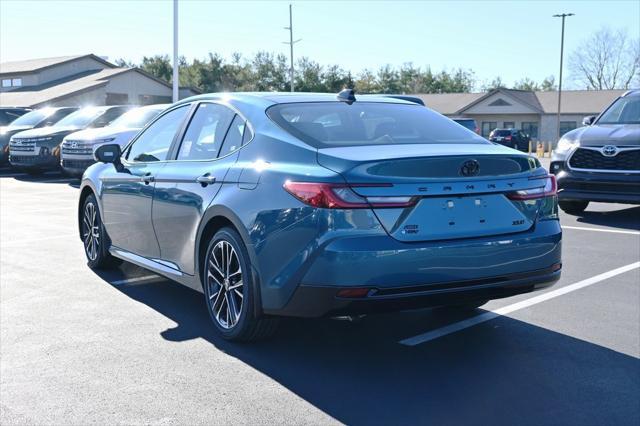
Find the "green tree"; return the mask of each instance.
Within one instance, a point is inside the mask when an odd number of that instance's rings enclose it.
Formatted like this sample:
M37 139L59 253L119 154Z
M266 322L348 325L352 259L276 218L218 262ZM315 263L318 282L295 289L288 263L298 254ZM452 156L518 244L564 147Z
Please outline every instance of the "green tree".
M140 68L153 76L164 80L171 83L172 77L173 69L168 55L154 55L156 56L146 57L148 56L143 57L142 62Z
M540 85L540 90L543 91L553 91L557 90L557 87L555 83L555 78L552 74L551 76L545 78Z
M379 88L378 83L375 76L371 70L365 69L358 76L355 82L355 89L357 93L366 94L370 94L379 93Z
M540 86L535 82L527 77L525 77L514 84L513 88L519 90L538 91L540 90Z

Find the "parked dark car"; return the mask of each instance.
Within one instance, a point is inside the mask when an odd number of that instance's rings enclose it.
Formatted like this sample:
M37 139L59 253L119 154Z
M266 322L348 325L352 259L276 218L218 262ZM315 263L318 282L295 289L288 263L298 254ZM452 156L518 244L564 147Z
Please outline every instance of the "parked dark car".
M454 118L450 118L455 122L472 131L476 133L476 134L480 134L480 130L475 119L466 117L452 117Z
M582 124L586 126L570 131L562 136L552 157L551 170L557 177L559 188L559 205L566 213L579 214L586 209L590 201L619 203L640 204L640 89L627 92L617 99L597 117L586 117Z
M9 149L9 160L12 166L19 167L30 173L38 173L48 169L60 169L60 146L64 137L74 132L87 128L104 127L128 110L130 106L102 106L100 107L86 107L78 110L68 115L51 126L23 131L15 134L10 138Z
M530 137L521 131L513 128L508 129L494 129L490 134L489 141L503 145L523 152L529 152Z
M7 126L0 127L0 163L4 164L8 162L9 154L9 141L12 136L19 132L31 129L51 126L69 114L79 109L75 107L61 107L59 108L43 108L36 110L30 111L13 121Z
M23 115L27 113L32 110L30 108L14 107L0 107L0 127L8 125L16 119Z
M430 109L405 101L381 96L358 99L350 90L339 94L226 93L203 95L183 100L162 113L121 150L118 144L104 144L94 152L98 162L86 170L81 183L78 211L79 232L90 268L108 267L117 259L127 260L204 293L206 305L214 326L228 340L251 340L272 334L279 316L319 317L443 305L480 306L488 300L535 290L553 284L561 274L561 231L558 219L554 180L535 158L489 142Z

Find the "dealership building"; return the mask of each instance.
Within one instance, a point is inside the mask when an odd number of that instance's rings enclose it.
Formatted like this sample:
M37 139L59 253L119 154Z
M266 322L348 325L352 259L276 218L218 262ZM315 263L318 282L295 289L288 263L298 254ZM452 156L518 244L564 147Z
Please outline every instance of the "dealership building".
M119 67L96 55L85 55L57 57L0 63L0 106L15 106L24 107L106 105L131 104L143 105L161 103L170 103L172 99L172 88L170 84L147 73L140 69ZM181 99L198 93L191 89L180 89Z
M467 117L475 119L481 134L486 137L494 128L516 128L531 136L534 141L555 142L557 129L557 115L558 91L528 91L499 88L485 93L417 94L424 102L426 106L449 117ZM561 134L580 126L584 116L597 115L626 90L573 90L562 92L561 104L560 127Z

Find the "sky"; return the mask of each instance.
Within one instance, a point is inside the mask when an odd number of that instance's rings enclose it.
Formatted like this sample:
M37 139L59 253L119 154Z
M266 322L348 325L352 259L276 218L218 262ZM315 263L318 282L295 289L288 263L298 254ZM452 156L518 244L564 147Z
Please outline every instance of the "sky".
M479 85L499 75L507 85L526 77L539 82L547 76L558 74L561 20L551 15L570 11L576 15L567 19L565 33L565 59L590 34L604 26L625 30L630 37L640 38L640 0L622 1L284 1L239 1L179 0L179 53L189 59L206 57L209 52L216 52L229 59L234 51L248 57L261 50L289 55L288 38L288 5L293 3L294 39L303 39L295 45L294 57L307 56L323 65L336 64L356 74L366 68L375 70L386 63L396 67L408 62L421 67L431 66L433 71L456 68L473 69ZM173 2L169 0L78 0L70 1L0 0L0 62L37 58L93 53L113 61L122 58L138 63L144 55L172 54L172 36ZM566 88L573 84L565 78Z

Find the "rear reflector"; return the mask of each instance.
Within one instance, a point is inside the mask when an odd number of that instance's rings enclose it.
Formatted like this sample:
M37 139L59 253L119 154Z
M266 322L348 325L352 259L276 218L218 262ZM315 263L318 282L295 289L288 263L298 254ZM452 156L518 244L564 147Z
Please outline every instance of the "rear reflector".
M287 181L284 185L284 189L296 198L304 203L317 208L342 209L385 208L389 208L408 207L414 205L416 201L414 197L388 196L363 197L355 193L351 188L363 186L372 187L389 187L393 185L389 184L352 184L354 185L308 182L295 182Z
M528 200L557 195L557 184L555 175L546 175L548 176L534 177L530 178L530 180L541 180L539 187L514 192L507 194L507 197L512 200ZM542 182L543 178L545 182Z
M348 289L344 289L339 291L338 290L337 297L350 298L359 298L366 297L371 290L370 288L352 288Z

